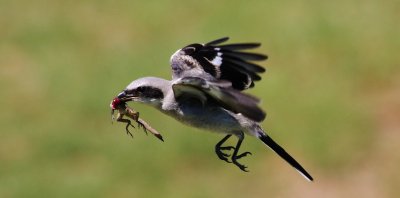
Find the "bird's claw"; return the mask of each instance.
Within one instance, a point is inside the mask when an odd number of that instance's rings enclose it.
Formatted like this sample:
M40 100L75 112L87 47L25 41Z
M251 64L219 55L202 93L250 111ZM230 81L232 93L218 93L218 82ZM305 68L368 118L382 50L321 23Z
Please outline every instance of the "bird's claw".
M241 164L237 161L237 158L232 158L232 162L243 171L246 172L250 172L247 170L247 166L245 166Z
M239 155L233 156L232 157L232 162L237 166L243 171L246 172L250 172L247 170L247 166L245 166L239 163L237 160L248 155L252 155L252 153L250 152L245 152Z
M222 152L222 150L229 150L236 149L232 146L228 146L226 147L217 147L216 146L215 151L218 157L222 160L228 162L226 163L231 163L233 162L229 161L228 157L232 155Z
M236 159L239 159L248 155L252 155L252 153L250 152L245 152L241 154L236 156Z
M233 163L243 171L246 172L248 172L247 167L239 163L237 160L251 154L250 152L244 152L240 154L238 154L238 151L240 147L242 140L243 142L243 137L239 139L237 144L236 147L230 146L222 146L223 143L231 137L231 135L226 135L222 140L217 143L215 147L215 151L217 155L220 159L229 163ZM232 155L221 152L224 150L233 150L233 154ZM228 157L230 157L231 155L231 161L229 161Z

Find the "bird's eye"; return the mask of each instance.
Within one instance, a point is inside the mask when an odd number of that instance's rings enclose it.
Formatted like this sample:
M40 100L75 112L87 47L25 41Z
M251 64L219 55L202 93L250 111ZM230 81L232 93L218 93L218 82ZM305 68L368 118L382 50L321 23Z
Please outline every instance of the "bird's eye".
M163 92L159 89L153 87L147 86L142 86L137 88L133 91L135 92L134 95L145 98L163 98Z
M124 91L120 93L119 93L117 97L118 98L122 98L126 97L126 92Z
M143 92L144 91L144 87L139 87L135 90L137 90L137 92Z

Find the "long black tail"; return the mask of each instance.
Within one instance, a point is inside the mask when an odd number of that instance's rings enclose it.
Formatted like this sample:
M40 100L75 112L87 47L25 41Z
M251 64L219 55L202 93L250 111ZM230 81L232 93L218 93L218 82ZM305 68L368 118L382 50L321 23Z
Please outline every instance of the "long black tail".
M310 181L313 181L313 179L311 175L292 157L280 146L272 139L267 135L263 133L259 133L259 139L263 141L264 143L281 157L292 166L301 174L307 179Z

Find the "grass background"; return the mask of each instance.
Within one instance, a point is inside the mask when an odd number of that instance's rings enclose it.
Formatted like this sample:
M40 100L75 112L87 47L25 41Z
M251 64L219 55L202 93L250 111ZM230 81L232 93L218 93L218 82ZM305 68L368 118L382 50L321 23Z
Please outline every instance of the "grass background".
M394 0L376 1L371 0L329 1L304 0L300 1L192 1L111 1L107 0L59 1L0 0L0 129L0 197L247 197L394 197L399 194L400 172L400 157L398 141L400 137L400 28L398 24L400 3ZM224 36L231 36L231 42L263 42L259 52L269 54L270 59L262 64L268 69L254 89L247 91L263 99L262 107L268 111L268 117L262 125L272 137L305 166L315 178L314 184L307 182L259 141L253 138L247 138L241 149L253 152L253 156L240 160L250 168L250 173L240 172L238 168L218 160L213 151L214 145L223 137L185 126L151 108L131 103L151 125L163 133L165 140L164 144L138 130L133 141L125 133L123 124L110 124L109 101L132 80L145 76L170 77L169 56L179 48L193 42L205 42Z

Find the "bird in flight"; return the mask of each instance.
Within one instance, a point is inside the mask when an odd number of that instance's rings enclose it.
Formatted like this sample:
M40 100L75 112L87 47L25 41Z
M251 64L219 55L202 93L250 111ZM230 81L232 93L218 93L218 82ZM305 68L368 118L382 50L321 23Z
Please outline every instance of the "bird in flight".
M250 152L238 152L246 134L259 139L292 166L309 181L313 180L312 176L292 157L280 146L261 128L260 123L266 118L266 114L258 105L259 99L242 91L254 87L254 82L261 80L259 74L265 72L265 69L253 62L267 59L266 55L251 52L243 51L259 47L261 43L245 43L221 44L230 38L225 37L203 44L195 43L178 50L171 56L170 61L172 72L172 80L167 80L155 77L144 77L133 81L113 100L123 103L130 101L144 103L154 107L163 113L174 118L179 121L190 126L227 135L215 145L215 152L220 159L235 165L243 171L248 171L246 166L238 162L239 159L251 154ZM223 145L231 136L236 136L238 140L235 146L225 146ZM228 154L229 150L233 153Z

